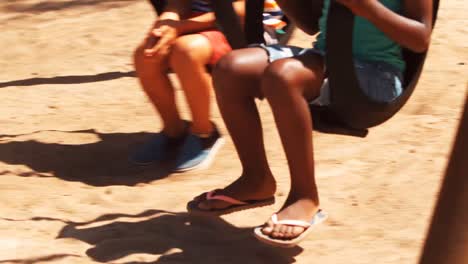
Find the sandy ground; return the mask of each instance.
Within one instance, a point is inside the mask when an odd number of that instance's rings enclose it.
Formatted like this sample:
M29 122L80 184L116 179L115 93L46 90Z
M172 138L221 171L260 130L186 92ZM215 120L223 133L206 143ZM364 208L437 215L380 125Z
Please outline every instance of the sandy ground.
M278 201L274 206L235 214L218 219L190 219L185 212L186 202L203 191L223 186L240 174L240 167L231 141L223 148L212 168L206 171L169 175L154 168L141 169L128 166L126 154L160 127L160 121L132 76L131 53L155 17L145 1L114 0L47 1L31 0L2 0L0 6L0 188L0 263L308 263L416 263L420 252L463 103L466 98L468 69L468 3L463 0L442 0L439 17L426 67L414 96L401 112L389 122L372 130L366 139L315 133L317 174L323 206L330 214L330 220L320 227L299 248L281 250L262 245L253 238L251 228L262 223L280 206L289 188L288 170L268 105L260 103L270 163L279 183ZM311 40L298 32L292 42L307 46ZM225 130L217 109L213 107L214 120ZM180 96L182 112L189 117L185 104Z

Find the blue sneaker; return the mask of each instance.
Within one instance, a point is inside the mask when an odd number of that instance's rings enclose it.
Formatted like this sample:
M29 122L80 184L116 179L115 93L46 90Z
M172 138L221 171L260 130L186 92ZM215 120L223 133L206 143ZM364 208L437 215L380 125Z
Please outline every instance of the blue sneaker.
M181 144L187 136L187 134L178 138L171 138L164 134L165 133L160 132L155 134L152 138L139 149L129 157L129 161L137 165L149 165L153 163L160 162L170 159L171 150L173 150L180 146Z
M205 138L199 136L194 134L190 134L185 140L181 147L180 146L179 154L175 162L174 172L183 172L191 170L200 169L204 169L209 167L213 161L215 156L221 147L224 143L224 140L221 136L219 132L215 126L214 132L209 137Z

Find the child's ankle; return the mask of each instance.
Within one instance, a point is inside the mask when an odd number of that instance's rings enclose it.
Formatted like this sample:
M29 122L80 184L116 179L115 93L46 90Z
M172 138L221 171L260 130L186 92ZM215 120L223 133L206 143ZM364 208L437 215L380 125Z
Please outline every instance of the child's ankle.
M190 129L190 132L195 135L196 135L201 138L209 138L214 133L216 129L214 124L211 121L209 127L205 128L199 128L192 125Z
M168 129L166 128L163 129L163 133L170 138L171 138L175 139L183 137L187 134L190 125L188 121L183 120L181 124L175 128Z

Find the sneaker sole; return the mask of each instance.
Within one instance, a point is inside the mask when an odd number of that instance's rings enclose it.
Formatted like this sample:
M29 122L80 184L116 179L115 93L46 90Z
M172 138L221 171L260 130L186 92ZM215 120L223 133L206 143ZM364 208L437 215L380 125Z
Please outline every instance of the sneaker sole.
M225 139L223 138L219 138L215 143L212 148L206 159L200 163L192 167L180 169L174 169L173 172L178 172L176 173L183 172L192 171L208 169L206 168L210 167L214 160L214 158L218 152L225 143Z

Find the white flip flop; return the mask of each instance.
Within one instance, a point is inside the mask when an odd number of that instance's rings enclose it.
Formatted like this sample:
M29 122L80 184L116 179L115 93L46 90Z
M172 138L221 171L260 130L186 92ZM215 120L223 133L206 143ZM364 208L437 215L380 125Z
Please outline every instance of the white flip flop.
M271 217L271 221L275 224L285 225L299 227L303 227L304 231L300 235L295 238L289 240L283 239L278 239L272 238L267 235L263 234L262 230L264 226L261 226L254 229L254 234L257 239L267 244L277 247L290 248L295 246L307 237L312 230L312 226L314 226L323 222L328 218L328 214L323 211L324 210L319 210L314 216L312 220L309 222L298 220L278 220L277 214L273 214Z

